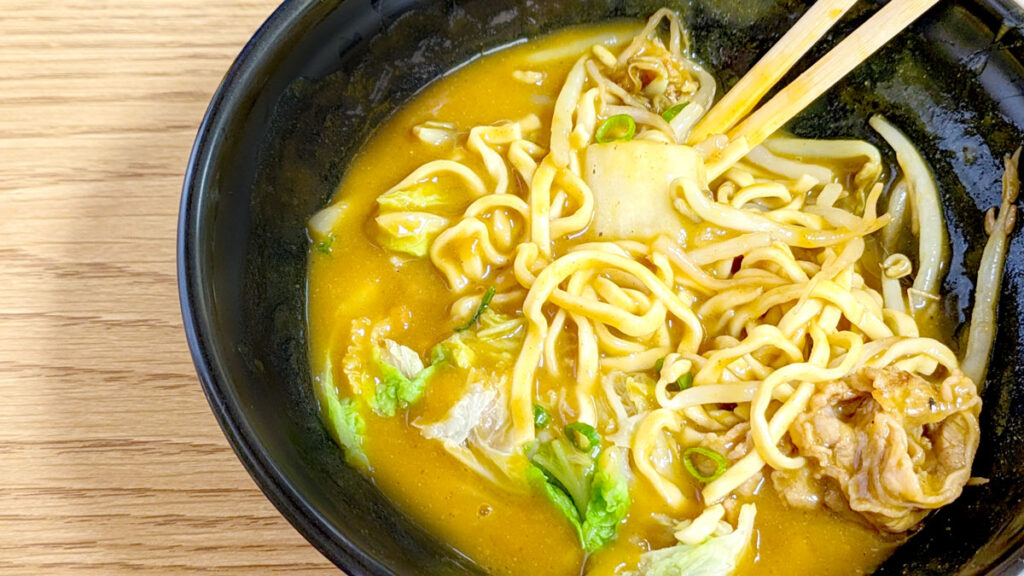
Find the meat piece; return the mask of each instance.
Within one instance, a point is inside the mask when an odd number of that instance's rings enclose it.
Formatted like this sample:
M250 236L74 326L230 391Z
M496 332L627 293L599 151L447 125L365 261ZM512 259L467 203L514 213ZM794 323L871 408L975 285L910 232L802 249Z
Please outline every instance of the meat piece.
M721 454L731 461L737 461L747 454L753 445L749 432L750 428L749 423L740 423L723 432L710 432L703 435L701 445Z
M792 508L814 509L823 503L824 499L822 493L824 486L820 479L814 476L810 467L805 466L794 470L781 470L773 471L770 476L774 489L783 501Z
M750 435L750 427L748 423L740 423L723 432L710 432L703 435L699 445L715 451L724 456L731 462L736 462L745 456L753 447L753 441ZM750 477L732 492L736 495L748 497L753 496L764 479L760 472Z
M798 452L813 464L807 475L773 472L773 483L786 502L807 507L817 499L832 508L853 510L877 527L893 532L903 532L914 526L930 511L956 500L970 476L970 470L980 439L978 416L981 405L974 383L957 370L937 385L904 371L888 368L881 370L866 367L853 376L823 385L811 399L807 411L796 420L790 430L790 437ZM841 492L846 502L838 501L830 491Z

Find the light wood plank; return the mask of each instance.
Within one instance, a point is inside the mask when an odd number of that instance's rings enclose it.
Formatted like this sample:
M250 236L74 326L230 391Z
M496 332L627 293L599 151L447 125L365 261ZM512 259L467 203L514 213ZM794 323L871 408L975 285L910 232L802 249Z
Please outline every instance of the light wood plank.
M252 482L228 446L203 397L185 345L176 292L174 239L180 188L191 143L210 97L241 46L276 6L277 0L3 0L0 19L0 514L0 575L33 575L339 573L283 519Z

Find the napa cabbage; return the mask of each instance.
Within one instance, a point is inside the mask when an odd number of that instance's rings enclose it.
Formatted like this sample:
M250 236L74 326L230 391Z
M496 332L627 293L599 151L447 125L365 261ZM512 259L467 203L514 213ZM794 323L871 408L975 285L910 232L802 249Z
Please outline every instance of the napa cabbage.
M379 371L381 376L377 384L375 393L370 400L371 405L376 413L382 416L394 416L398 408L406 408L414 404L422 397L428 381L437 369L437 364L426 367L416 352L391 340L383 339L381 345L373 348L373 361Z
M393 251L406 253L418 257L423 257L427 255L432 242L449 224L448 219L428 212L409 211L381 213L375 220L379 230L378 241L385 248Z
M369 318L360 318L353 321L350 332L350 341L342 363L344 372L353 396L363 399L376 414L389 417L394 416L399 408L407 408L420 400L428 383L438 368L438 363L432 362L430 366L425 366L418 354L411 349L385 337L389 327L384 321L373 324Z
M311 217L307 224L307 231L311 240L316 243L320 243L332 239L335 231L341 229L344 225L344 220L351 215L350 205L344 201L340 201L323 208Z
M705 540L695 544L679 543L673 546L644 553L641 557L635 576L727 576L735 572L749 552L753 538L753 526L756 510L754 504L746 504L741 509L735 530L725 522L720 522L717 530Z
M427 425L416 424L421 428L423 436L427 438L440 440L448 446L453 447L464 446L478 427L485 424L487 418L500 409L498 392L493 388L485 387L479 382L474 382L462 397L451 407L443 420Z
M420 210L442 206L449 202L445 195L437 185L427 182L414 187L402 189L394 189L379 195L376 201L382 212Z
M514 490L522 487L522 473L525 468L523 453L516 448L508 406L507 388L508 376L495 376L480 368L473 368L468 371L466 390L440 421L428 423L417 420L412 424L420 429L424 437L441 443L445 450L476 473L494 483Z
M448 410L444 418L434 422L412 422L426 438L440 442L450 454L480 475L500 485L521 489L526 464L523 452L516 447L508 404L508 368L514 363L525 334L525 323L522 317L506 315L481 304L473 320L431 349L430 360L434 367L447 366L454 378L465 377L465 384L462 394Z
M528 451L529 466L527 470L527 477L531 484L541 491L569 521L575 530L584 550L592 552L602 548L615 538L619 526L627 515L631 502L628 489L628 477L626 457L620 448L602 449L600 436L591 426L576 422L566 427L564 435L534 444Z
M510 366L514 363L525 336L525 321L522 317L503 314L486 306L476 317L476 322L465 330L456 332L450 337L436 345L431 354L432 359L437 357L449 360L457 367L466 370L474 366L488 364L500 369Z
M362 447L365 430L365 420L360 411L360 402L353 398L340 398L333 379L332 363L328 357L322 374L318 380L320 399L325 422L336 441L343 449L347 461L350 465L364 469L368 468L369 464Z
M617 449L610 449L603 452L591 482L590 498L584 514L582 526L582 540L585 550L592 551L599 549L615 538L619 526L627 515L631 502L628 489L625 456Z

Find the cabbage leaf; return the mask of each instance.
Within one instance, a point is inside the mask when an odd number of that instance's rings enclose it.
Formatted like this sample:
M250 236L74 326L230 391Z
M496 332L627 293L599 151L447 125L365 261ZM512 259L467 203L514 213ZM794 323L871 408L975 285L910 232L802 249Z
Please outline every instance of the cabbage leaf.
M511 490L521 490L526 467L526 457L517 447L514 440L507 399L508 377L494 374L480 368L472 368L468 370L466 390L441 420L430 423L414 421L413 425L421 430L424 437L441 442L445 450L470 469L493 483Z
M448 452L472 470L495 483L513 490L521 489L527 465L523 452L515 446L508 406L508 367L514 363L525 333L525 322L522 317L504 315L490 308L482 309L475 324L463 331L456 332L430 350L431 367L425 368L424 372L445 366L454 371L456 376L464 375L466 384L463 394L450 408L442 420L430 423L413 422L426 438L440 441Z
M380 231L379 242L384 248L394 251L406 253L418 257L423 257L428 254L431 242L449 225L448 219L428 212L388 212L377 216L375 220Z
M525 321L522 317L503 314L487 306L478 316L475 327L457 332L435 346L431 353L431 358L439 357L449 360L457 367L466 370L478 364L488 363L500 369L513 365L525 335Z
M539 466L531 465L527 469L527 477L530 484L542 492L569 521L575 530L581 542L584 542L584 535L578 510L572 498L549 476Z
M380 195L376 201L382 211L398 211L421 210L445 205L449 202L436 184L426 182L414 187L391 190Z
M423 395L427 382L437 369L436 363L426 368L416 353L407 347L398 344L390 340L384 339L381 346L375 347L373 351L373 360L381 375L374 394L370 400L371 405L377 414L383 416L394 416L399 407L405 408L416 403Z
M585 150L584 180L591 190L594 198L594 213L590 230L600 236L634 239L644 241L662 234L676 238L682 229L683 218L673 205L672 182L682 176L696 174L702 170L702 160L692 147L637 139L633 140L590 145Z
M324 418L335 440L344 450L346 460L350 465L363 469L367 469L369 464L362 447L365 430L365 421L359 409L360 403L354 398L339 398L338 391L334 384L332 363L328 357L318 383Z
M590 489L596 463L593 456L574 447L566 437L559 437L548 441L538 443L527 453L531 464L541 470L549 483L565 492L572 499L578 523L582 524L582 518L590 499Z
M584 516L581 540L586 550L591 551L599 549L615 538L618 527L627 514L631 503L629 494L625 460L615 448L603 451L591 484L590 497Z
M449 362L462 369L467 370L471 368L475 362L476 358L476 354L473 349L466 343L466 339L460 334L456 334L434 346L431 351L431 359L433 364L438 364L441 362Z
M756 509L753 504L746 504L741 508L736 529L720 531L703 542L694 545L682 543L666 548L651 551L642 555L635 576L727 576L735 572L748 553L753 535L753 525Z
M343 228L343 220L351 215L350 204L344 201L338 201L320 210L310 218L307 224L307 229L310 239L316 243L323 242L332 237L335 231Z
M479 382L473 384L465 394L451 407L443 420L427 425L414 424L421 429L424 437L430 439L437 439L450 446L463 446L477 427L483 425L488 417L498 408L499 395L496 389L485 387ZM489 418L494 421L499 418Z
M625 460L619 448L600 449L600 438L592 428L583 424L598 441L582 447L570 440L571 425L563 436L535 444L528 452L530 465L526 473L530 483L543 492L575 529L584 550L590 552L598 550L614 539L619 526L627 514L631 503L628 488L628 476Z
M328 395L327 400L327 419L332 427L336 440L344 449L346 461L351 465L365 470L370 466L362 448L363 438L365 431L365 421L359 410L359 405L357 401L351 398L340 399L335 395Z

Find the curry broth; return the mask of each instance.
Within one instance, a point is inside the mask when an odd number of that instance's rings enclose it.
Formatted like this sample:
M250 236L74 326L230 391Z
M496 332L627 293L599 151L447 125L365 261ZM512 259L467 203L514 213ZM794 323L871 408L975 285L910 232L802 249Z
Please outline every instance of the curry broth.
M454 326L448 311L455 298L429 260L396 256L373 244L372 224L376 198L417 167L438 157L438 149L416 139L411 128L428 120L452 122L462 129L535 114L542 120L542 141L546 141L554 100L565 76L580 52L595 41L627 37L639 30L636 22L567 30L482 57L432 84L382 126L351 164L335 198L345 205L342 227L351 233L336 239L326 251L311 249L307 291L311 362L314 373L320 373L329 357L342 394L347 389L340 369L354 318L391 319L392 337L424 355L433 345L451 335ZM645 479L636 477L631 487L632 509L615 542L585 561L572 527L542 495L511 493L488 483L446 452L438 442L425 439L411 423L422 417L427 423L442 417L462 385L441 376L433 381L426 397L404 415L384 419L367 412L365 446L372 480L398 507L429 531L494 574L525 575L615 574L634 567L643 551L671 544L671 532L656 519L667 511ZM799 511L786 508L766 485L757 494L758 559L750 562L744 573L771 574L846 574L871 572L895 547L873 530L824 511ZM513 71L525 69L545 72L545 79L538 85L513 80ZM544 50L555 56L540 64L526 60Z

